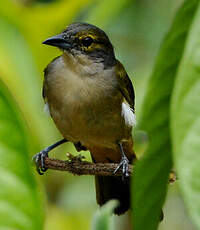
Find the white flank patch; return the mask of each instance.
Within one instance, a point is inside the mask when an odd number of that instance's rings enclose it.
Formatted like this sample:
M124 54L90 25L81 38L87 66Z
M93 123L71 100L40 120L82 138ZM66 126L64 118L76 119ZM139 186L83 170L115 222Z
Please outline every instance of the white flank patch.
M136 117L131 107L127 103L123 102L122 104L122 108L121 115L124 117L125 123L127 126L132 126L136 125Z
M48 103L46 102L44 106L44 110L49 116L50 114L50 112Z

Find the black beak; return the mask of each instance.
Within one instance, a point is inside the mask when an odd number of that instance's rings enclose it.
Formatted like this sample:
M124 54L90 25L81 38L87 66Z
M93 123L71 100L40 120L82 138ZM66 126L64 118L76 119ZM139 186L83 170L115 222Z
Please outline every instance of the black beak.
M54 36L47 39L43 42L41 43L44 44L54 46L55 46L62 49L67 49L71 48L71 44L66 41L67 40L63 38L63 34L59 34L59 35Z

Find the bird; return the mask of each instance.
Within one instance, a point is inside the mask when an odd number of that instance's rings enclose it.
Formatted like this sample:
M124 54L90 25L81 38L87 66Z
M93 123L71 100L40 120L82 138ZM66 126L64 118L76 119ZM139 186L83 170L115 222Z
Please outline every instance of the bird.
M48 155L49 151L66 142L72 142L78 151L89 149L93 163L117 163L118 165L112 176L95 176L96 195L97 203L101 206L111 199L117 199L119 202L118 206L114 209L114 213L118 215L124 214L130 207L130 183L131 179L128 170L128 166L137 160L133 147L132 129L136 126L135 107L135 95L132 83L124 67L115 56L113 45L104 31L94 25L80 22L76 22L69 25L59 34L46 39L43 44L58 47L63 53L51 61L44 70L43 93L44 102L56 126L62 135L63 139L37 153L34 157L38 173L43 174L47 169L45 166L45 159ZM122 170L122 177L115 176L115 172Z

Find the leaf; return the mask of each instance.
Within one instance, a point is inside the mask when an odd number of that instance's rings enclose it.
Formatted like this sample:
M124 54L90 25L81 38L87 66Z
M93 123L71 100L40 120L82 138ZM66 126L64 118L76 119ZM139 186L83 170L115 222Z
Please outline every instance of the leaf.
M41 230L43 223L43 207L41 203L41 198L34 177L33 177L30 163L28 143L28 133L25 128L24 124L20 118L21 114L18 113L17 107L13 100L9 94L7 89L0 80L0 157L0 183L1 187L0 192L0 229Z
M119 12L127 6L131 1L130 0L126 0L120 1L122 0L116 0L115 3L116 4L113 4L113 0L102 0L96 2L94 8L92 9L87 17L87 21L93 24L101 27L105 26L108 22L113 20L114 18L118 16Z
M173 92L171 111L171 128L173 140L174 159L178 174L179 180L179 185L188 211L193 221L200 230L200 105L199 107L200 99L200 26L199 28L200 20L200 5L199 5L188 39L183 57L179 69Z
M44 63L48 64L47 63L51 60L57 55L57 57L60 53L58 49L54 49L42 46L41 42L54 34L61 32L76 16L79 12L84 9L90 4L91 0L67 0L69 1L64 0L54 1L48 4L32 4L24 5L18 1L17 3L12 1L3 0L3 2L0 6L0 17L8 20L11 24L15 25L26 40L29 44L34 54L35 60L39 66L41 72L44 68Z
M111 200L101 207L95 214L93 218L92 226L92 230L112 230L111 215L114 209L117 205L117 200Z
M159 221L159 217L161 213L161 208L165 198L169 173L172 166L171 152L170 123L169 117L170 115L170 101L177 69L181 60L187 36L199 1L195 0L186 0L182 6L178 11L170 30L164 40L157 59L155 67L149 82L147 92L144 100L141 123L141 127L147 131L149 136L149 145L145 155L136 165L135 173L133 179L132 203L133 213L133 220L134 230L139 230L143 229L154 230L157 228Z
M48 137L47 137L46 133L49 133L49 137L53 132L50 126L43 110L43 103L41 93L41 86L39 78L40 76L38 72L37 68L35 64L30 50L25 40L18 30L14 25L9 23L8 21L1 18L0 23L1 30L0 31L0 78L7 86L17 102L30 129L30 133L32 134L32 141L37 145L42 143L46 141Z

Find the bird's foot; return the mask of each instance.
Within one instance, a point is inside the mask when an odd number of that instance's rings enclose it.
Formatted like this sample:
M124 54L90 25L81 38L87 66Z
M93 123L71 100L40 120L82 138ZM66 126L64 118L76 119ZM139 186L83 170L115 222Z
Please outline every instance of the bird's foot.
M44 150L41 151L33 156L32 161L35 163L37 172L41 175L45 174L44 173L45 171L46 173L47 169L45 166L45 158L48 157L48 151Z
M129 177L129 161L126 156L123 156L119 164L116 169L115 168L114 175L122 166L122 178L124 181L124 178Z

